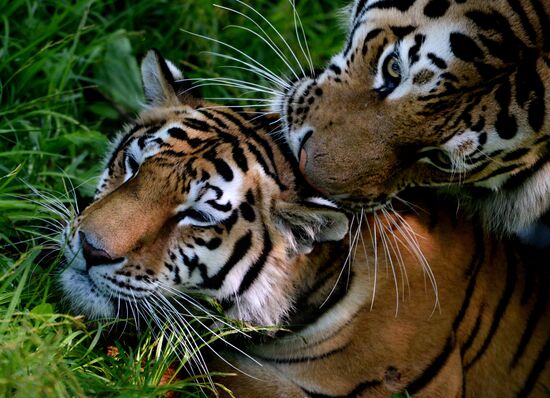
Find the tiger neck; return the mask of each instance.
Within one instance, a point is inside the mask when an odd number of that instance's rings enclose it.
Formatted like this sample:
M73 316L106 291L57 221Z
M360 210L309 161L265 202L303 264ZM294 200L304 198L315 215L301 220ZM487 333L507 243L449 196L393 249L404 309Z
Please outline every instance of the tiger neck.
M302 355L306 353L319 355L330 349L330 344L326 344L327 341L339 340L344 343L352 339L350 326L355 316L372 298L372 286L367 272L356 272L355 267L349 262L349 246L346 239L340 242L328 242L318 245L308 257L308 264L304 267L305 271L296 284L304 286L295 296L293 309L283 327L292 331L289 335L285 333L275 339L269 344L261 344L261 357L268 357L272 360L283 357ZM351 262L364 265L365 260L361 258Z
M302 279L304 288L298 293L293 310L286 322L289 328L296 332L303 331L307 326L315 323L333 308L348 290L349 284L355 277L355 273L347 262L349 250L349 245L345 242L327 242L315 248L308 258L308 267Z

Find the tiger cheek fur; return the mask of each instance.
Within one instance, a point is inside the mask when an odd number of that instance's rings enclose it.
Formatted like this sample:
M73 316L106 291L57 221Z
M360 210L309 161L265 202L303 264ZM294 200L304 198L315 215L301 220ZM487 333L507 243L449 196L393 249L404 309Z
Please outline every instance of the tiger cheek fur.
M492 231L517 232L529 225L550 207L550 178L546 167L549 156L550 105L550 31L550 3L537 0L505 1L427 1L356 0L351 8L348 39L343 51L332 59L326 69L317 75L300 79L275 101L286 125L285 135L308 180L323 192L338 200L376 208L408 187L425 186L450 188L470 198ZM498 209L507 216L494 217Z

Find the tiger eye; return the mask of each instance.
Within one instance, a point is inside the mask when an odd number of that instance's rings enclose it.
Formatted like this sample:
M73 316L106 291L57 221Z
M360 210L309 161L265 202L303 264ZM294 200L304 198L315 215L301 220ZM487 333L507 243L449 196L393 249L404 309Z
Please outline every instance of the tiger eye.
M394 79L400 79L401 75L401 71L398 60L395 56L391 56L393 57L390 57L386 65L386 72L388 76Z

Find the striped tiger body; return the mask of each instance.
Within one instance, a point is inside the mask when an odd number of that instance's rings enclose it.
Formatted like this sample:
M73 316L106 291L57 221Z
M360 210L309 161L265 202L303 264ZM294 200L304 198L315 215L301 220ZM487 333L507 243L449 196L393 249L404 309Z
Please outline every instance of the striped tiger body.
M550 392L550 307L548 285L550 276L543 257L537 257L537 251L513 241L499 241L486 236L481 228L452 217L450 209L440 204L419 215L410 212L375 220L370 217L364 220L362 233L366 242L360 243L350 269L343 267L349 250L344 242L322 244L310 255L306 277L294 311L287 322L295 327L296 333L248 349L257 363L241 355L228 358L243 374L221 380L239 397L306 397L313 398L390 397L392 393L407 392L414 397L546 397ZM439 295L439 307L434 310L434 294L417 256L406 241L409 233L418 234L418 244L436 278ZM230 372L235 371L218 361L217 368Z
M267 134L276 127L263 118L249 117L228 108L214 107L190 95L176 96L180 71L151 51L141 66L146 93L152 104L120 138L101 177L95 201L76 218L66 232L68 268L61 275L62 288L75 311L94 317L116 317L137 311L154 318L157 312L166 313L193 303L189 300L170 307L170 302L182 300L181 292L201 292L221 301L228 316L256 325L273 325L286 329L255 342L237 340L242 353L223 347L218 354L239 370L236 376L219 379L239 397L388 397L393 392L407 391L415 396L460 397L542 396L550 384L547 364L550 351L548 268L535 261L525 268L525 252L534 257L538 253L513 241L503 242L486 237L479 228L462 218L456 219L446 205L425 203L426 212L407 212L362 216L350 225L347 216L322 199L307 199L308 191L300 179L297 163ZM218 358L209 362L210 371L236 371Z
M550 208L550 2L543 0L356 0L350 8L348 38L343 51L333 57L326 69L317 75L298 80L276 100L276 110L283 114L286 127L285 135L309 182L337 201L366 208L379 208L407 188L420 186L437 187L457 195L481 216L487 230L500 233L526 233Z

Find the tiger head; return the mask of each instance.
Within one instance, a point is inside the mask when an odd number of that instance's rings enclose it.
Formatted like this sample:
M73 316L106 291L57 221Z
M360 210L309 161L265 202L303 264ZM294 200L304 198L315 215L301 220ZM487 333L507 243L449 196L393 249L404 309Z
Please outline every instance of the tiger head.
M100 180L94 201L65 229L66 255L69 265L61 275L62 288L74 310L92 318L113 317L124 314L129 303L155 306L183 291L207 294L226 304L228 315L256 324L276 325L292 307L292 297L305 257L316 241L340 240L347 233L348 218L327 201L320 199L305 199L292 159L282 147L277 146L267 133L274 128L272 121L210 104L188 94L176 95L182 90L180 70L152 50L146 55L141 68L146 96L150 104L116 141Z
M492 219L498 209L504 229L513 230L529 223L550 207L550 179L547 175L550 125L550 3L537 0L504 1L398 0L356 0L350 10L348 38L344 50L333 58L326 69L317 75L298 80L277 99L275 109L281 113L286 126L285 135L309 182L334 199L369 208L382 206L406 188L421 186L449 187L485 202L487 219Z

